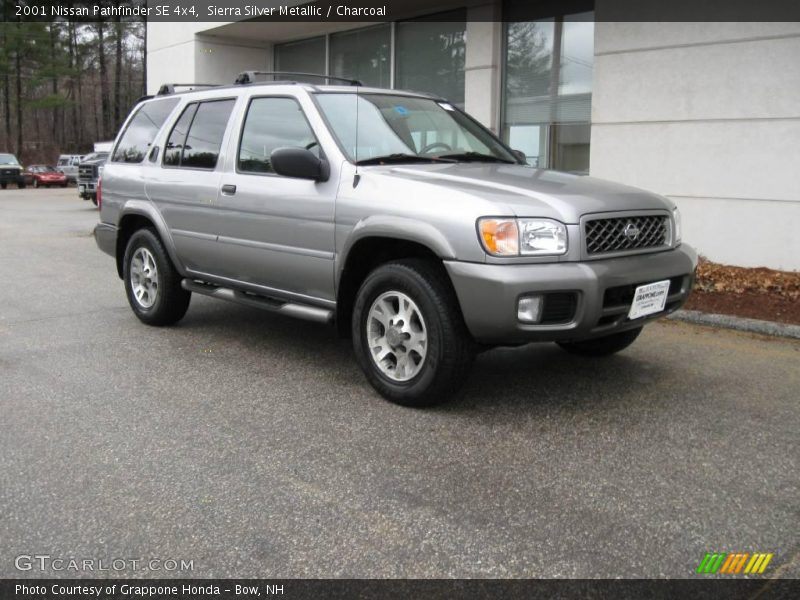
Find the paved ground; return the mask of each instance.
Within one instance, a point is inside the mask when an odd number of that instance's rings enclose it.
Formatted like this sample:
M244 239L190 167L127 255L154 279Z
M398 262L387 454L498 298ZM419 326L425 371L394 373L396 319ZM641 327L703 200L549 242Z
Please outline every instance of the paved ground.
M14 556L37 553L66 558L180 558L194 561L193 576L518 577L690 576L706 550L775 552L769 571L774 575L800 577L798 466L800 455L800 344L672 322L651 326L633 347L612 359L593 361L570 356L551 345L492 351L478 358L462 397L446 407L424 411L399 408L377 398L356 367L348 345L327 328L204 298L194 298L186 319L177 328L157 329L141 325L130 312L112 260L98 251L90 234L98 213L73 190L0 191L0 495L0 577L16 576Z

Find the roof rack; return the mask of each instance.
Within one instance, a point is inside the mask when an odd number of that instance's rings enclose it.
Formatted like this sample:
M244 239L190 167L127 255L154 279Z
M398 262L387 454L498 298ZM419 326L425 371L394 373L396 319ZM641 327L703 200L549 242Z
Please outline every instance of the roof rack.
M255 77L259 75L264 76L281 76L313 78L319 78L328 81L341 81L353 86L363 86L362 82L358 80L328 75L300 72L278 71L244 71L238 75L234 83L238 85L242 85L256 83ZM289 79L288 81L296 82L295 80Z
M158 91L156 95L160 96L165 95L170 95L175 93L175 88L177 87L200 88L198 87L207 88L217 87L220 85L218 84L190 83L170 83L166 84L162 84Z

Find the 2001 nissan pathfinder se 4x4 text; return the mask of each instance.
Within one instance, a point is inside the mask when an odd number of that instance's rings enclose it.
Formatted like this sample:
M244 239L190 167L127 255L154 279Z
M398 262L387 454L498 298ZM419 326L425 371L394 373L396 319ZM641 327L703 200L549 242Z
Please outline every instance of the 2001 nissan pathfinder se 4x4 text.
M294 81L255 82L256 72L240 74L235 85L176 93L171 85L136 106L122 128L102 175L100 220L94 234L100 249L115 257L133 312L149 325L170 325L184 317L193 292L321 322L335 322L342 333L351 335L356 357L371 384L385 397L400 404L421 406L442 400L463 383L475 352L491 346L553 341L569 352L594 356L612 354L632 344L644 325L679 308L688 297L697 260L695 251L681 242L680 217L672 202L655 194L592 178L533 168L480 124L446 100L430 95L350 85L315 85Z

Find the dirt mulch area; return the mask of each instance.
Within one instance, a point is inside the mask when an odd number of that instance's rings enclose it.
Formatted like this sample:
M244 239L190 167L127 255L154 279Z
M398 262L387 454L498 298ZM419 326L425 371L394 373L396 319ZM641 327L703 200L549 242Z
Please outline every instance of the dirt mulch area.
M744 268L718 264L701 258L698 267L695 288L684 309L800 325L800 272L786 272L763 268Z

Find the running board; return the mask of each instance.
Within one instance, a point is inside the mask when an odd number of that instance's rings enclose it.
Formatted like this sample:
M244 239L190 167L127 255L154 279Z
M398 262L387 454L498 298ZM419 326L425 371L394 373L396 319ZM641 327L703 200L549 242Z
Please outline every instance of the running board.
M217 286L188 279L183 279L181 283L182 288L188 291L241 304L307 320L323 323L329 323L333 318L333 311L331 310L298 303L286 302L275 299Z

